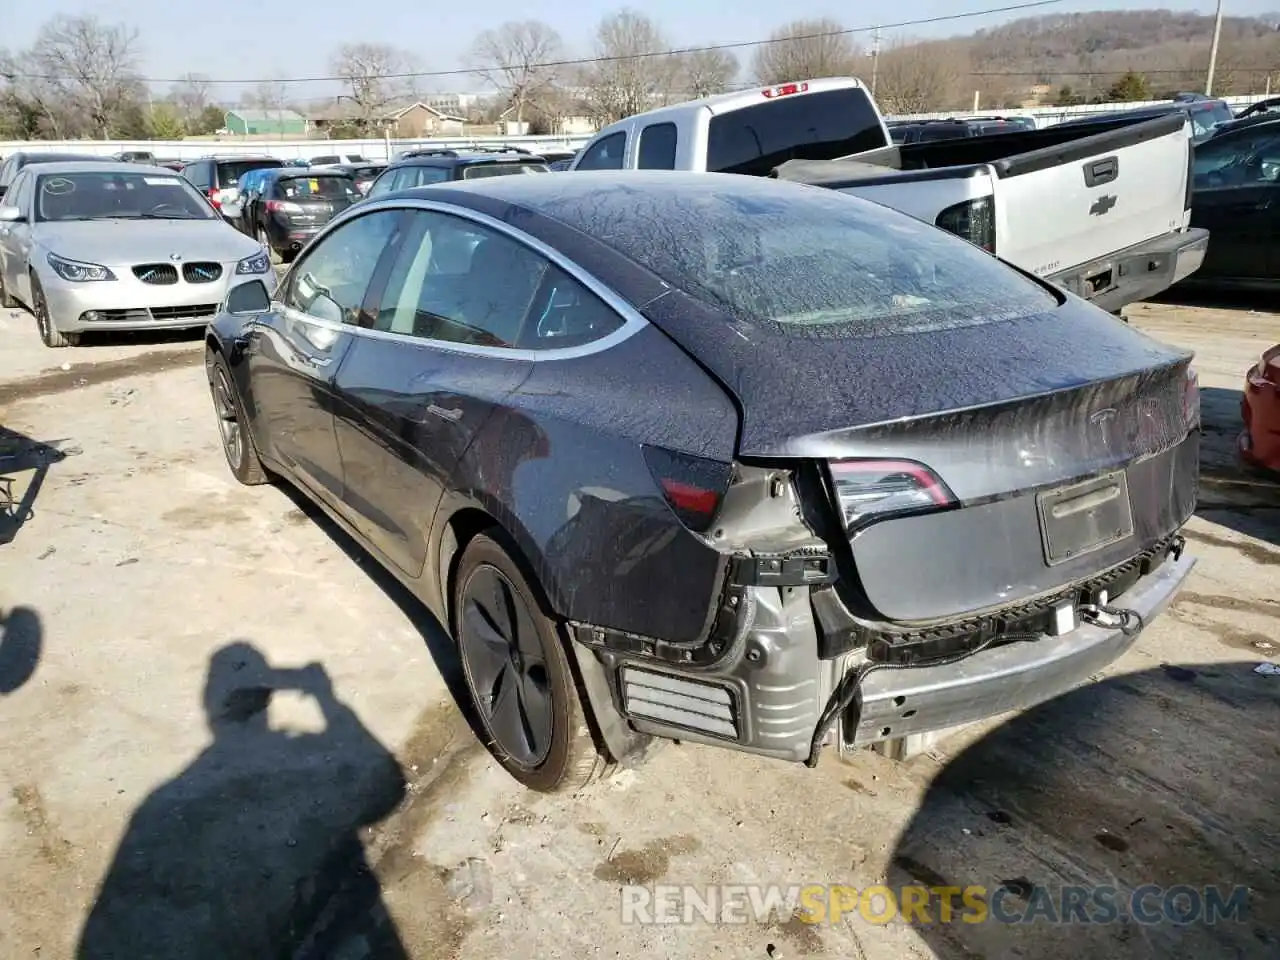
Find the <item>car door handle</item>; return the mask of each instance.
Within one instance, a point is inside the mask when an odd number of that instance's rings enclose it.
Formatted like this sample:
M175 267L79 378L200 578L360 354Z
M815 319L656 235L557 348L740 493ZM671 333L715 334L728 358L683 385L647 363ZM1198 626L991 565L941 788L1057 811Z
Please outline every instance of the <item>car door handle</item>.
M313 367L322 368L329 366L333 361L333 357L320 357L300 352L299 356L303 362Z
M456 408L451 408L447 409L433 404L427 406L427 412L433 415L452 422L456 422L461 419L463 415L463 410Z

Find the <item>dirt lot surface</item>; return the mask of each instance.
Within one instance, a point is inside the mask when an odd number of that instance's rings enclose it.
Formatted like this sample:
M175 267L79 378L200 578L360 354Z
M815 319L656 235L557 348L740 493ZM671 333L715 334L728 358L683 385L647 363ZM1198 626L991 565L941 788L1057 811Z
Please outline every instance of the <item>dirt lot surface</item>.
M1131 322L1153 335L1197 350L1205 421L1203 503L1187 534L1200 564L1183 596L1102 679L1035 710L958 733L906 763L867 752L843 761L831 754L814 771L702 747L668 745L643 766L568 798L524 793L491 762L454 706L456 667L438 627L344 537L281 489L237 487L217 447L199 340L178 337L44 350L26 313L0 311L0 474L29 509L0 529L0 719L0 957L350 958L667 957L997 958L1280 957L1280 680L1252 670L1280 653L1280 486L1239 472L1232 456L1243 372L1280 336L1280 314L1160 304L1134 308ZM870 922L856 912L813 926L785 914L742 922L648 925L623 922L621 884L981 885L986 901L1004 884L1006 915L1065 885L1249 887L1244 918L1218 923L1009 924Z

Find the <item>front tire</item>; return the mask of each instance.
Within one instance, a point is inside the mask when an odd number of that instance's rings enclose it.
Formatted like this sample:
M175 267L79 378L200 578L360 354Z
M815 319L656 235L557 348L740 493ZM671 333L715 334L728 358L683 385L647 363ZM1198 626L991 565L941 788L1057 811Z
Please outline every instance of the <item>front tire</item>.
M4 281L2 269L0 272L0 308L11 309L20 308L21 304L15 297L11 296Z
M238 481L247 486L255 486L269 482L269 477L255 449L244 409L225 360L221 354L209 349L206 354L206 368L223 451L229 467Z
M79 345L80 333L62 333L57 329L49 312L44 292L36 276L33 272L30 276L32 299L31 310L36 319L39 332L43 343L49 348L60 348Z
M545 613L538 594L506 550L492 537L480 533L470 542L459 561L452 605L453 634L458 644L466 682L490 752L510 775L531 790L547 793L573 792L601 775L608 765L596 749L557 623Z

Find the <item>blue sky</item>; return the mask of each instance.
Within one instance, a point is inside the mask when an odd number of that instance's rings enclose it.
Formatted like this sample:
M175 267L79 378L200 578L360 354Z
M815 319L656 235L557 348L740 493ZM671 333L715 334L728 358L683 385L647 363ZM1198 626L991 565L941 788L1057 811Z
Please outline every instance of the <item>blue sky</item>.
M426 71L464 67L463 54L477 32L506 21L536 17L556 28L576 55L589 55L593 29L600 18L624 5L613 0L585 0L541 6L522 0L491 0L476 4L449 2L353 3L348 0L308 0L286 4L276 0L219 0L211 5L158 0L9 0L0 23L0 44L14 50L30 43L43 21L56 14L93 15L106 21L131 23L138 28L144 75L167 79L193 70L221 80L248 80L326 75L329 51L342 42L363 41L391 43L415 52ZM856 5L798 0L782 3L772 0L647 0L630 4L657 20L677 46L760 39L782 22L803 17L831 16L852 27L1000 7L1018 0L872 0ZM1146 3L1100 0L1067 0L1037 12L997 14L909 30L919 36L963 33L1030 13L1156 7L1212 13L1214 0L1156 0ZM1253 15L1280 8L1280 0L1225 0L1228 15ZM290 95L300 100L333 94L333 83L290 84ZM423 81L428 90L481 89L477 81L462 77ZM239 84L215 87L222 96L236 97L245 87ZM750 57L750 49L737 52L744 62Z

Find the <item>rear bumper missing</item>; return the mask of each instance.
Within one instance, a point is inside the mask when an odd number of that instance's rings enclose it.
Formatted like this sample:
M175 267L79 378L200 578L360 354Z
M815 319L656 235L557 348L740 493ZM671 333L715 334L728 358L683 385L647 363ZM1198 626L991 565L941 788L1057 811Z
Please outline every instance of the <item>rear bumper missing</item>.
M1200 268L1208 248L1209 231L1198 228L1192 228L1184 231L1168 234L1118 252L1112 256L1077 266L1046 279L1110 312L1119 311L1123 306L1153 297L1189 276Z
M1135 642L1139 633L1127 636L1120 630L1082 624L1066 634L1019 642L984 651L950 665L873 671L861 682L861 710L845 719L844 741L847 746L862 746L897 737L941 730L1032 706L1061 694L1111 664ZM1118 605L1138 613L1146 626L1170 604L1195 565L1195 558L1185 555L1164 563L1123 595Z
M644 654L643 643L624 652L617 636L598 628L574 625L572 645L598 730L615 759L626 763L636 734L704 743L794 762L808 762L824 708L835 700L850 674L866 665L865 651L827 659L820 657L807 589L751 587L743 601L751 608L749 624L719 660L703 667L662 662ZM912 734L943 730L1035 705L1065 691L1108 666L1136 641L1119 629L1080 625L1065 635L1011 642L943 665L873 669L862 678L860 710L846 710L829 731L845 747L859 747ZM1138 613L1146 626L1172 601L1196 562L1190 556L1171 556L1123 592L1114 603Z

